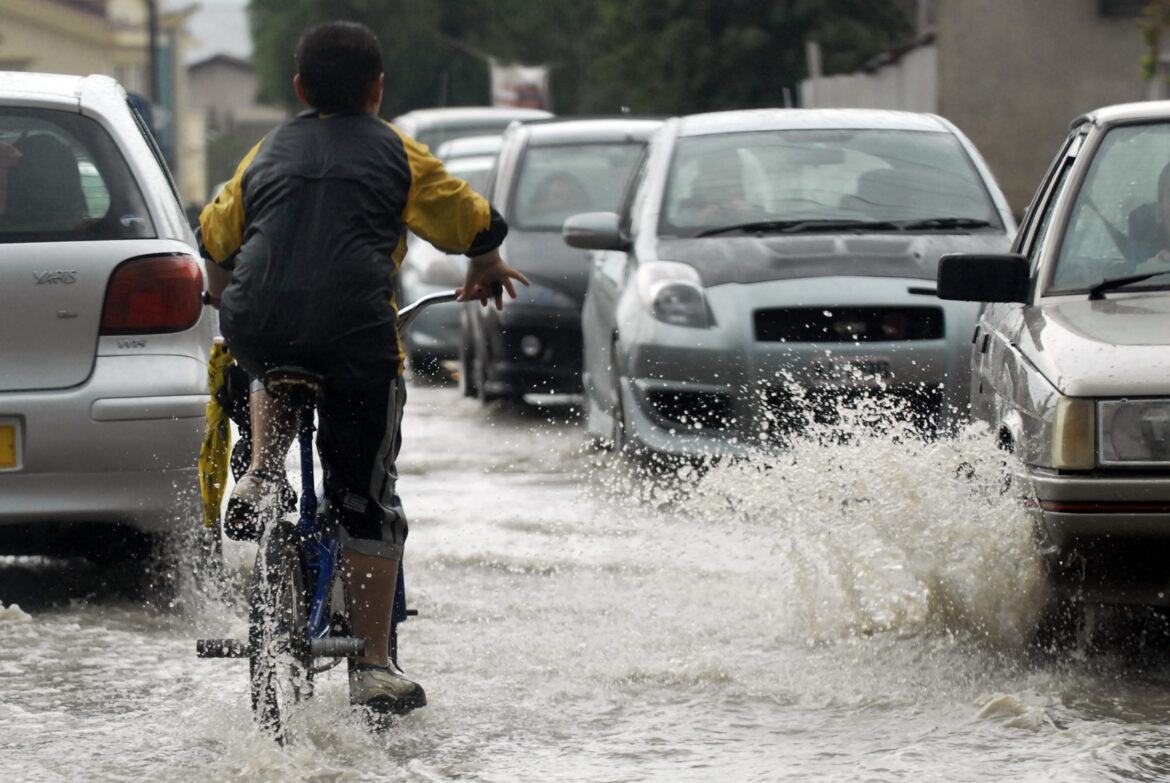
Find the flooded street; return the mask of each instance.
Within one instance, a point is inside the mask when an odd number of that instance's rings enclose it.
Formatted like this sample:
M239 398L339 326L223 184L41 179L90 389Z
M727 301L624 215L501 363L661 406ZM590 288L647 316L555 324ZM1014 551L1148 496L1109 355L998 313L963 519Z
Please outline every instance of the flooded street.
M246 661L200 660L194 654L195 637L246 635L246 612L233 602L199 598L185 581L174 596L143 605L152 581L115 568L25 558L0 560L0 780L351 781L1149 781L1170 776L1170 646L1164 621L1142 615L1106 616L1102 644L1057 658L1028 654L1024 641L1042 600L1038 556L1018 502L1000 492L1002 455L975 436L929 444L856 434L835 446L808 444L766 460L655 475L638 463L589 447L572 406L482 408L450 386L411 386L400 487L412 523L405 564L409 601L421 614L401 627L401 664L425 686L430 704L382 736L367 732L347 703L344 674L330 671L293 726L298 741L282 749L254 729L248 698ZM228 562L243 569L249 547L228 543Z

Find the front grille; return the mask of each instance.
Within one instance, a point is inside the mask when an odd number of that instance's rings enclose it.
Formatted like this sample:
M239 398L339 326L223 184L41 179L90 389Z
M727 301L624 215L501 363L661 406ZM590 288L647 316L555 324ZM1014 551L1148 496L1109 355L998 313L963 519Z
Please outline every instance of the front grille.
M731 397L727 394L703 392L654 390L645 393L646 400L651 410L660 421L668 425L689 429L703 429L717 431L731 430L734 426Z
M818 308L780 308L756 310L753 314L755 339L761 342L836 343L891 342L940 339L944 336L944 317L940 307L822 307Z
M938 386L917 385L904 387L880 388L820 388L799 390L786 387L766 387L761 390L761 398L771 435L785 438L803 435L812 427L841 427L843 431L862 426L881 430L896 422L907 422L924 434L933 433L939 425L942 406L942 388Z

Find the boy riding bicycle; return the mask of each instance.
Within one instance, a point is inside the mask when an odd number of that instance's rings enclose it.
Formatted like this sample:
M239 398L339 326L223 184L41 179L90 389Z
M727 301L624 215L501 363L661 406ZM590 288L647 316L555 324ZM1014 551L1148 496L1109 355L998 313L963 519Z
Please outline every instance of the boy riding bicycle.
M256 380L273 367L296 364L323 376L325 393L318 407L318 448L324 472L325 498L321 513L339 528L353 635L367 639L366 652L350 671L350 700L380 712L402 713L426 704L424 690L399 670L387 651L397 573L407 533L406 517L397 494L395 465L405 393L402 350L396 330L395 275L404 255L406 227L441 248L465 253L471 258L460 301L502 302L501 287L515 298L514 280L529 282L498 255L508 227L500 215L463 181L450 177L427 149L378 118L383 86L380 44L368 28L351 22L331 22L308 30L299 41L294 88L309 110L275 128L244 157L232 179L200 215L200 238L211 298L220 300L220 328L238 364L251 376L252 460L229 499L224 528L236 537L256 536L263 517L284 505L284 461L293 435L291 413Z

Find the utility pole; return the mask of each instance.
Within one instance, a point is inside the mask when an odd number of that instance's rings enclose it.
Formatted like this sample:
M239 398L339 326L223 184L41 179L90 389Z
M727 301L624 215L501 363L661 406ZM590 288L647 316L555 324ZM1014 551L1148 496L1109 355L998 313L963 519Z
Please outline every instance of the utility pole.
M147 94L151 103L156 104L159 99L159 86L158 51L159 21L157 0L146 0L148 15L148 65Z

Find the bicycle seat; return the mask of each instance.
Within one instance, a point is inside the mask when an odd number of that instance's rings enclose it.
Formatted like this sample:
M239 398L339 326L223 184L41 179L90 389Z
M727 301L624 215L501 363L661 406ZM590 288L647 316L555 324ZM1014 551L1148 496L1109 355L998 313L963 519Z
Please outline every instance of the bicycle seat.
M260 380L270 395L290 397L305 397L312 400L319 400L323 395L323 376L298 366L278 366L266 371Z

